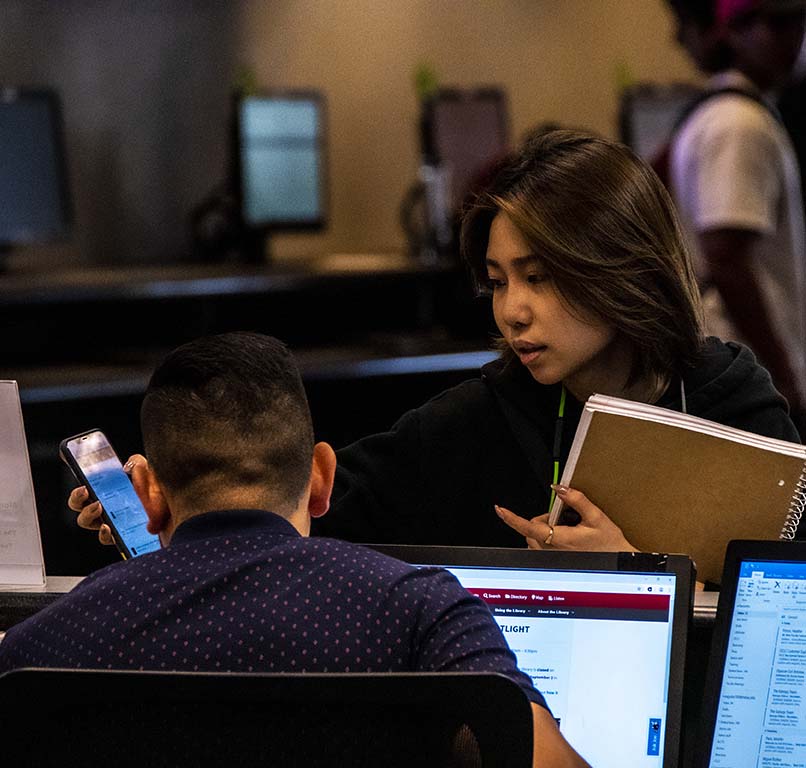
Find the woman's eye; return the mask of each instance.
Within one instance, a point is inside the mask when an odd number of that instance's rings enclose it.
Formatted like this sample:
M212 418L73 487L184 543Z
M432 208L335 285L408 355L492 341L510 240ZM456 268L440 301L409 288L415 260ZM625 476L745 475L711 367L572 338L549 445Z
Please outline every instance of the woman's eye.
M532 273L527 276L527 281L531 284L538 284L544 282L547 278L546 274L540 273Z
M485 278L485 287L490 290L495 290L500 288L504 286L505 282L501 279L490 277L489 276Z

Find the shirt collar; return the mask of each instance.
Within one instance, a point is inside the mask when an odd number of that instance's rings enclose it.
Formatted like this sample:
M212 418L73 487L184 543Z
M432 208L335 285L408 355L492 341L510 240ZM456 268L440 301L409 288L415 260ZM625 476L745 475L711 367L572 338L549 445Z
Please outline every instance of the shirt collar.
M301 535L286 519L274 513L256 509L239 509L235 510L211 511L194 516L186 520L179 525L172 536L170 545L194 542L215 537L241 534L249 532L260 532L276 536L300 537Z
M773 116L781 123L781 117L775 102L776 96L775 92L763 92L744 74L740 70L730 69L712 75L707 82L707 90L712 91L727 89L738 89L763 101Z
M719 90L727 88L732 88L739 89L759 97L765 96L755 84L745 75L740 71L736 69L730 69L715 74L710 77L707 83L708 90Z

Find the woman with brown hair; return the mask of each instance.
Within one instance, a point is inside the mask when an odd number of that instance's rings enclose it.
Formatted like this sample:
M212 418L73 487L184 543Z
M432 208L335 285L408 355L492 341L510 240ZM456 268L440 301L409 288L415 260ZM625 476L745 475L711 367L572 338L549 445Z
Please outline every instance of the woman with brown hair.
M558 130L535 134L507 161L464 217L462 250L481 293L489 293L503 351L500 358L482 368L481 376L447 391L407 414L387 433L367 437L341 450L333 508L316 532L361 541L389 541L488 546L522 546L524 534L537 547L552 533L541 516L548 511L552 489L566 460L585 399L594 392L653 403L757 433L788 440L798 440L783 400L748 348L703 337L698 288L667 191L652 170L624 145L576 131ZM557 526L549 544L586 549L629 549L619 529L595 506L574 490L558 489L566 504L582 515L579 527Z
M331 513L315 522L313 533L360 541L520 547L526 535L532 545L615 550L630 548L619 530L597 507L573 490L558 489L565 502L582 516L580 526L557 526L553 534L541 516L548 511L553 488L567 458L585 399L594 392L653 403L775 438L798 440L784 401L747 347L703 338L698 290L669 198L659 178L626 146L577 131L555 130L533 135L503 166L466 215L462 235L464 254L480 291L490 294L503 352L499 359L481 368L481 376L446 391L403 416L388 432L366 437L340 451ZM86 509L78 521L86 527L98 527L97 510ZM71 497L71 506L79 511L85 499L78 490Z
M464 220L463 241L465 255L480 292L491 294L494 315L504 343L503 360L516 367L519 362L537 383L550 387L560 386L558 416L571 397L573 414L592 393L608 394L639 401L685 407L685 378L702 363L705 344L698 287L667 195L654 174L625 147L567 130L532 136L519 156L502 169L489 190L482 194ZM576 545L589 549L629 549L629 543L580 493L557 486L563 500L582 515L581 527L569 532L550 527L542 515L529 523L496 504L496 510L505 523L528 537L530 544ZM567 435L565 423L559 441Z

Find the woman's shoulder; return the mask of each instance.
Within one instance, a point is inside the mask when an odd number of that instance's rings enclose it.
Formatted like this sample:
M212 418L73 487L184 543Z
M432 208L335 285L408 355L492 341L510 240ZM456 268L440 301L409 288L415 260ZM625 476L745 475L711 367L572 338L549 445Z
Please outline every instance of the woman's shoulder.
M402 416L399 423L414 420L433 425L446 421L458 420L465 421L478 417L478 415L487 413L494 404L492 394L485 379L480 376L475 378L464 381L437 394L419 406L411 410Z
M696 365L683 374L683 378L689 397L689 402L701 408L710 409L720 405L739 407L760 402L777 402L780 398L766 369L760 365L750 348L737 342L725 342L715 337L708 337L698 357Z
M489 406L490 394L487 378L487 372L496 370L499 361L495 360L482 368L477 375L439 392L420 405L407 411L400 419L398 423L425 418L432 419L436 417L449 418L453 416L460 416L469 410L484 409Z
M683 375L688 409L694 415L759 434L786 440L798 440L797 433L788 415L787 403L774 386L768 371L760 365L752 351L744 345L734 342L725 342L710 336L706 341L697 365Z
M438 418L458 418L465 420L473 414L487 418L499 418L502 407L513 405L527 412L538 411L545 407L555 408L556 392L559 385L551 387L538 384L518 361L505 356L483 366L478 377L463 382L436 395L414 411L419 417Z

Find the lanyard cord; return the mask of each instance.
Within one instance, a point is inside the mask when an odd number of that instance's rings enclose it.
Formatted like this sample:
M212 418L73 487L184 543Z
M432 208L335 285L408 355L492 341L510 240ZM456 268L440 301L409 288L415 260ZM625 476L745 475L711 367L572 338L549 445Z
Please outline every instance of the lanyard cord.
M557 484L559 481L559 470L561 453L563 430L563 425L566 397L566 390L564 386L561 386L561 393L555 426L553 450L553 475L552 484ZM684 383L681 376L680 383L681 408L682 413L687 414L687 403ZM550 511L554 503L556 495L555 491L552 489L550 497L549 510Z
M561 453L563 430L563 423L566 399L566 392L565 387L561 384L561 394L555 426L553 450L553 478L552 483L556 485L559 481L559 470ZM549 512L553 505L556 495L555 491L552 488L549 505Z

